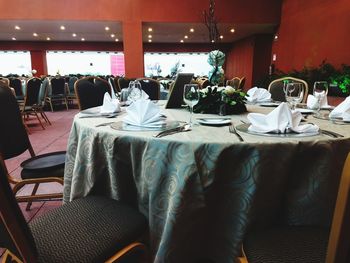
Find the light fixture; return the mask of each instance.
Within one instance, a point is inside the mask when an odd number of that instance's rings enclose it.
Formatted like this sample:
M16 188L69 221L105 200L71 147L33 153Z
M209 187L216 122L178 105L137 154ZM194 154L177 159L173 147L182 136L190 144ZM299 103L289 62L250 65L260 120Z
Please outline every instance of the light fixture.
M147 41L151 43L152 41L152 39L150 39Z
M188 36L186 35L183 37L186 39L188 39Z
M220 35L220 39L223 39L224 38L223 35Z
M17 39L14 37L12 37L12 40L15 41Z
M234 27L233 29L232 27L230 30L231 33L234 33L235 31Z
M182 43L184 43L184 40L182 39L179 41Z
M110 29L107 25L105 28L106 31L109 31Z
M148 35L148 38L152 38L152 35Z
M74 33L71 35L74 37L78 36Z
M65 30L65 26L61 25L60 28L61 30Z
M81 41L85 41L85 38L81 38Z
M193 33L194 32L194 28L190 28L190 32Z
M46 40L49 41L52 39L49 37L47 37Z
M117 42L120 40L117 38L114 40Z
M152 28L148 28L148 32L152 32L154 30Z
M21 28L17 25L13 28L15 28L15 30L20 30Z
M34 38L35 37L38 37L38 34L37 33L33 33Z
M278 40L278 35L275 35L274 38L275 41Z

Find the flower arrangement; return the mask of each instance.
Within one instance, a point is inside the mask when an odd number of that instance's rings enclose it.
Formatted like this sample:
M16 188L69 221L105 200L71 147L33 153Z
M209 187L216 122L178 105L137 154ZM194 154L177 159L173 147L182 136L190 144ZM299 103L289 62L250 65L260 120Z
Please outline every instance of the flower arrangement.
M246 102L246 93L238 89L229 86L223 87L214 86L199 90L201 91L199 93L200 96L198 104L194 108L194 112L199 113L207 113L224 115L231 114L239 114L247 111L245 104Z

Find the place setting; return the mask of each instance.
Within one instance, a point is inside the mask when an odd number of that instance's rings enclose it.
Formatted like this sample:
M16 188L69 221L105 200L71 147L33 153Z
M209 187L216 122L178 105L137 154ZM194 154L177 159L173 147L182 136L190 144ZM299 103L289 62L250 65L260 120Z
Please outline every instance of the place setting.
M274 101L273 101L271 97L271 93L267 90L263 88L253 87L247 91L247 94L246 99L248 104L255 104L264 107L276 107L282 102Z

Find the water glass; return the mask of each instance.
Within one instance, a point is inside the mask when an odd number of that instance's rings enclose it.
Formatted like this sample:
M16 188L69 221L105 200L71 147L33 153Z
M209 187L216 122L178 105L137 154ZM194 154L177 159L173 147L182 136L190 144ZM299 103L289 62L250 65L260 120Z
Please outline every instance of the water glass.
M295 83L290 83L286 84L285 94L286 98L286 101L290 104L291 108L291 110L294 110L297 104L301 102L304 96L304 91L303 84L301 83L297 83L293 82Z
M192 126L192 122L193 108L199 101L199 88L198 84L187 84L184 86L184 90L183 97L184 101L190 108L190 116L189 125Z
M131 81L129 84L128 91L128 95L127 100L131 102L136 102L134 101L138 100L142 98L142 88L140 82L136 81Z
M322 102L324 100L328 93L328 83L325 81L317 81L314 83L313 94L318 101L317 108L317 115L320 115L320 111Z

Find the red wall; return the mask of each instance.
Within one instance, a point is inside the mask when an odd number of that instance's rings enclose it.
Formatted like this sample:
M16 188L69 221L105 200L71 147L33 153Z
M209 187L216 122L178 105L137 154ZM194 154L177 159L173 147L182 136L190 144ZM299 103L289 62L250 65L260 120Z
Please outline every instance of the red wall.
M338 67L343 63L350 64L350 0L283 0L281 23L278 32L279 39L273 43L273 51L277 56L276 67L284 71L295 69L300 69L306 66L318 66L324 59Z

